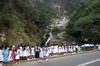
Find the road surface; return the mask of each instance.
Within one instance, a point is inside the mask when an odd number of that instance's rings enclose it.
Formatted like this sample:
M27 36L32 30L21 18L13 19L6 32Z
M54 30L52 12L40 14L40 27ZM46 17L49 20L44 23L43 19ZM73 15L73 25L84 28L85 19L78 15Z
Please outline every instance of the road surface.
M34 61L22 63L13 65L11 66L100 66L100 51L95 51L97 52L93 52L82 54L74 55L70 56L66 56L57 58L50 59L46 61L47 60L41 61L43 62L38 61Z

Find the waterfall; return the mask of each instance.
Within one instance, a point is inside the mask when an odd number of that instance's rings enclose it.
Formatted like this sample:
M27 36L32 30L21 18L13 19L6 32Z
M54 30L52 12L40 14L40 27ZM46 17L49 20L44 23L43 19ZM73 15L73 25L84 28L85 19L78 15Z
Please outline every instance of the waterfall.
M53 36L51 32L48 33L49 36L46 41L45 44L45 46L48 46L48 42L52 39Z

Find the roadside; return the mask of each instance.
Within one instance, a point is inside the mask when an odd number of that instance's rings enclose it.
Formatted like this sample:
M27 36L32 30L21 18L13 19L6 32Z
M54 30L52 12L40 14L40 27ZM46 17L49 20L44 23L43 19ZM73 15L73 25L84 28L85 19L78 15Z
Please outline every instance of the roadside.
M48 57L48 59L58 58L61 57L70 56L82 54L89 53L93 52L100 51L100 50L92 50L90 51L80 51L82 52L68 54L66 53L63 55L56 55ZM27 62L35 61L39 61L41 59L34 59L30 60L26 60L19 62L22 63L23 63L23 64ZM9 63L2 65L5 66L12 66L16 64L16 62L12 62L14 63ZM43 60L45 60L44 58Z

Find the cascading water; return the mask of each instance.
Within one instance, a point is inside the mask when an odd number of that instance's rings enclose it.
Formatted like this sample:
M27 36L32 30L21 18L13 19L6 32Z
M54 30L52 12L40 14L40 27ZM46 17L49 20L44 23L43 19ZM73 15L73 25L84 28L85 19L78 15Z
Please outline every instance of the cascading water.
M49 37L47 39L46 43L45 41L45 46L49 46L47 45L50 40L51 40L53 36L51 32L48 33Z
M48 42L53 38L53 36L51 32L48 32L46 35L44 40L42 41L41 46L41 47L48 46Z

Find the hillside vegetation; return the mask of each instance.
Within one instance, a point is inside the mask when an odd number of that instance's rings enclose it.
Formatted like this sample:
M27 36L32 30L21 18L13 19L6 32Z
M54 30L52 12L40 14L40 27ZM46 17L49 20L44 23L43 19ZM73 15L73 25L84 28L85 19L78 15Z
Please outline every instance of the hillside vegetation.
M70 16L70 20L66 28L66 40L71 41L73 41L81 44L84 43L94 43L95 44L100 43L100 0L94 0L86 4L82 4L81 7L74 11Z
M100 24L100 1L98 0L0 0L0 34L4 34L5 34L4 38L6 38L6 40L2 42L0 38L0 45L4 45L3 44L7 45L11 45L28 44L33 45L40 44L42 42L43 38L44 35L46 31L45 31L47 26L51 24L53 19L58 18L62 16L58 15L59 10L59 6L58 9L53 8L54 5L60 6L61 11L62 11L61 15L65 14L63 13L65 10L67 14L65 15L68 15L70 20L66 28L66 37L67 42L71 41L72 42L74 41L79 43L83 43L89 41L87 42L94 43L100 43L100 28L99 30ZM87 39L87 41L84 40ZM0 36L1 39L1 35Z
M52 18L56 17L56 10L51 7L47 4L46 3L45 1L39 0L0 0L0 34L5 34L6 41L2 42L1 41L0 39L0 45L4 44L11 45L13 44L18 45L22 43L25 44L35 45L36 44L40 44L42 40L43 36L45 30L47 25L51 22Z

